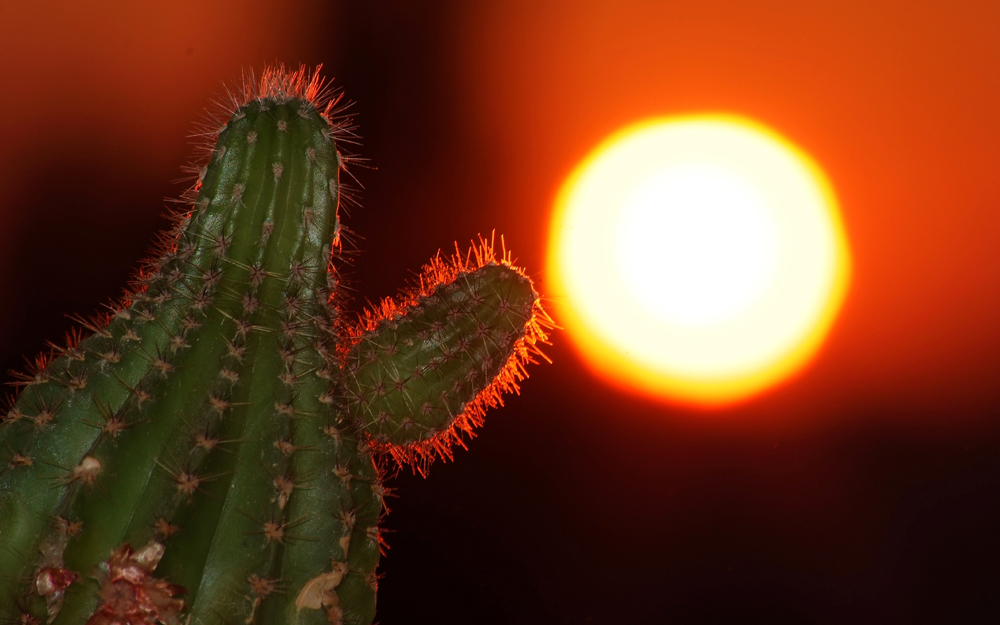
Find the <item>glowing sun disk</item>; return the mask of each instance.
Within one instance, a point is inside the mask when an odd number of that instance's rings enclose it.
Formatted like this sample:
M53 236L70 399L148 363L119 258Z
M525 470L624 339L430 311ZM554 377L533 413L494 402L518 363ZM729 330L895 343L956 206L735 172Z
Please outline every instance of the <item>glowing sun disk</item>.
M726 115L649 120L618 132L593 151L564 183L553 218L548 263L561 320L590 366L619 383L682 402L716 406L739 401L790 376L807 362L824 339L844 297L849 271L847 244L832 190L817 166L801 151L771 131L748 120Z

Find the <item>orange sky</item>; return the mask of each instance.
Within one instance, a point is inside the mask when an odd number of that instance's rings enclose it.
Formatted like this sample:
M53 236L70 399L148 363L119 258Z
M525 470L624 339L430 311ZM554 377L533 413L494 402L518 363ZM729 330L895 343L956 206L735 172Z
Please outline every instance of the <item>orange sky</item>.
M810 405L839 404L847 397L918 407L969 407L996 398L996 362L1000 349L1000 157L996 147L1000 132L1000 44L995 40L1000 8L996 2L926 2L907 4L863 1L808 3L791 1L618 2L515 0L484 4L467 15L459 59L468 90L467 119L502 156L503 177L518 181L505 187L505 203L528 213L549 202L560 180L589 149L617 127L648 116L719 110L754 117L793 140L819 160L837 188L854 255L854 280L843 312L819 358L785 393L808 398Z
M838 410L846 400L962 410L995 400L995 360L1000 348L1000 182L996 140L1000 135L1000 44L995 43L1000 5L989 1L897 3L704 0L676 1L508 0L468 3L452 15L455 39L441 41L443 65L432 70L454 81L454 124L487 152L493 178L507 181L489 202L507 212L496 226L514 240L522 262L541 268L550 203L564 176L600 139L621 126L649 116L708 111L728 112L755 118L796 142L823 166L838 192L854 256L854 279L842 314L818 359L796 381L759 405L763 410L783 401ZM304 3L229 2L115 3L87 10L74 3L49 1L4 8L0 26L3 83L7 91L0 121L6 149L0 153L0 212L7 227L0 234L0 292L17 265L9 242L20 235L18 203L32 190L27 178L43 175L52 150L91 167L113 167L124 160L163 185L147 194L154 202L177 193L178 168L191 154L180 140L224 78L271 60L315 63L338 44L328 41L339 11ZM0 312L0 326L16 327L15 311Z

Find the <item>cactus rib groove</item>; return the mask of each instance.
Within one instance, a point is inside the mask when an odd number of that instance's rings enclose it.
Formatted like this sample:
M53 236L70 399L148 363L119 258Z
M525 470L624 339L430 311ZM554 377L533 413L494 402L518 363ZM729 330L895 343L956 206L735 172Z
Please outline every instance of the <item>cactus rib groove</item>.
M204 162L191 170L198 177L150 260L143 264L124 296L104 315L81 322L81 327L15 378L16 393L0 415L0 622L22 625L291 624L366 625L374 621L386 474L406 465L423 474L435 459L449 460L505 392L516 391L553 327L530 280L503 248L481 238L467 253L433 257L410 289L349 321L336 265L342 249L338 204L351 199L339 181L355 136L337 95L316 71L276 66L229 92L225 115L204 129Z

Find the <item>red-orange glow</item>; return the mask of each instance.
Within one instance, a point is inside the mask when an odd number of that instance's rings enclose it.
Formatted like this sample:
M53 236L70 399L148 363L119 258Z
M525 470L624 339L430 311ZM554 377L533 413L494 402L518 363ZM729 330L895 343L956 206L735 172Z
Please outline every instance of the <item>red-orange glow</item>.
M849 237L853 268L849 295L825 345L802 376L726 415L762 415L805 425L843 417L843 405L901 405L908 419L941 411L950 421L964 414L991 415L996 393L995 359L1000 347L1000 254L1000 211L992 210L1000 191L994 138L1000 133L1000 86L986 78L1000 62L988 25L995 23L996 3L970 3L958 11L873 11L870 3L817 4L785 2L765 5L727 0L681 3L632 0L620 3L560 0L545 3L514 0L478 5L465 22L460 55L467 124L497 158L491 179L517 181L497 187L496 205L505 207L507 221L489 221L522 241L533 232L544 232L550 216L544 212L573 168L609 133L637 119L699 111L734 111L757 119L792 139L818 161L834 183ZM540 236L532 249L541 257L547 244ZM545 273L541 290L553 293Z
M591 368L615 383L670 400L709 406L733 404L784 380L802 368L818 350L840 307L848 284L849 255L832 188L810 158L772 131L748 120L728 115L649 120L622 130L594 149L566 181L557 201L550 234L548 271L560 321Z
M485 413L489 408L503 405L503 393L519 393L519 382L527 377L526 364L538 362L538 358L549 360L540 349L540 344L548 343L548 335L554 325L540 301L536 300L532 308L531 318L526 320L523 335L515 343L508 358L495 378L468 403L448 428L427 439L405 445L382 443L372 438L368 441L371 448L390 457L400 466L410 466L415 472L425 475L428 467L435 459L452 460L454 446L465 447L465 440L475 437L475 429L483 425ZM386 320L398 318L442 286L453 282L488 265L497 264L507 267L526 277L523 269L515 265L511 253L505 248L502 237L499 256L492 238L488 241L481 238L463 254L456 243L454 254L449 257L438 254L424 265L414 284L394 298L383 299L377 306L366 310L356 326L350 329L348 340L340 347L346 355L356 342Z

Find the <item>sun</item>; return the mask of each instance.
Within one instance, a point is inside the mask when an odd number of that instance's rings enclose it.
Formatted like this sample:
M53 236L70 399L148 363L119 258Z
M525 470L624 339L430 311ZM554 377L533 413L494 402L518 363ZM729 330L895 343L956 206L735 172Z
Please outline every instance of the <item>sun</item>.
M619 130L592 151L566 180L557 199L550 232L547 272L558 318L587 363L598 373L616 383L672 401L707 406L724 406L739 402L789 378L808 362L823 342L846 294L850 271L849 249L833 190L820 168L801 150L775 132L751 120L725 114L651 119Z

